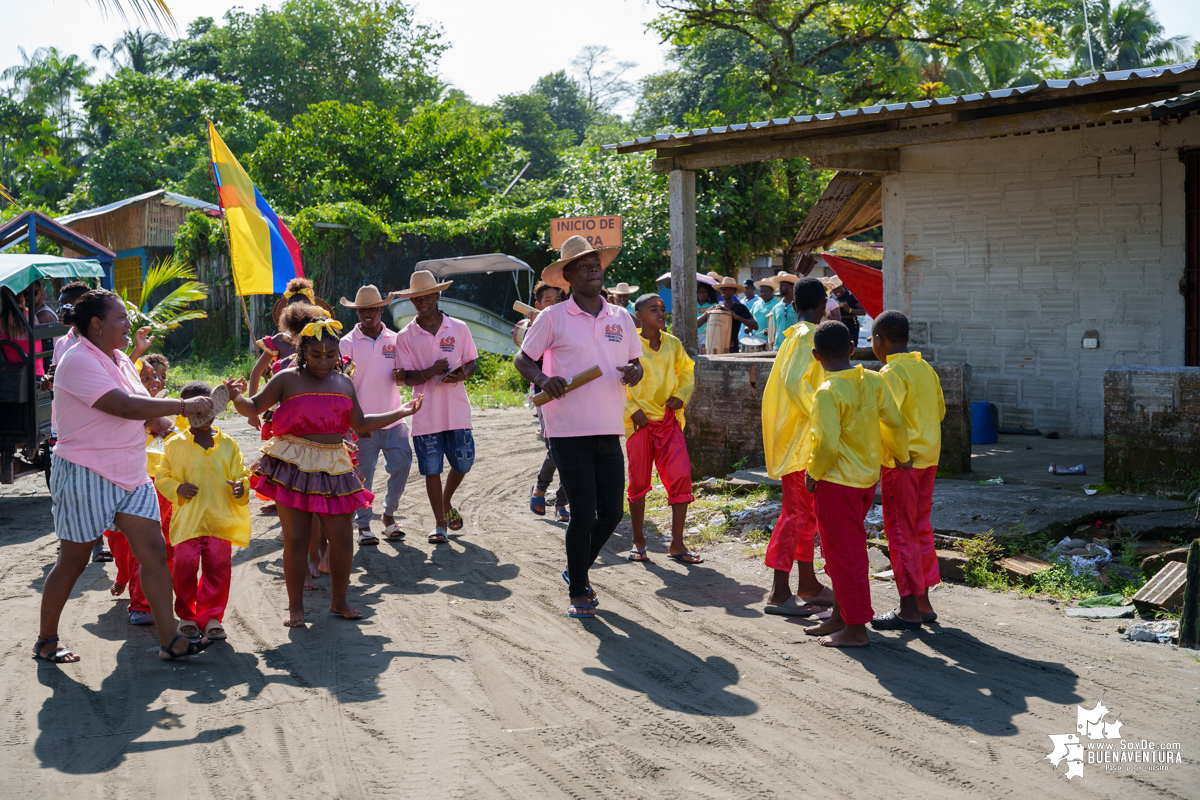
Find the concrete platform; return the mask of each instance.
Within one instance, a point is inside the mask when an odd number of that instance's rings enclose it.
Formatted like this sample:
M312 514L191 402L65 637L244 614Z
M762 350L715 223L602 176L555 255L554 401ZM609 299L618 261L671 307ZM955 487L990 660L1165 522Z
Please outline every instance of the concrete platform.
M988 445L972 445L971 468L974 480L1003 477L1006 484L1036 486L1058 489L1082 489L1085 485L1098 486L1104 482L1103 472L1104 452L1103 440L1078 438L1053 440L1040 436L1028 436L999 434L997 443ZM1057 476L1049 474L1048 468L1051 463L1072 467L1082 463L1088 469L1085 476Z

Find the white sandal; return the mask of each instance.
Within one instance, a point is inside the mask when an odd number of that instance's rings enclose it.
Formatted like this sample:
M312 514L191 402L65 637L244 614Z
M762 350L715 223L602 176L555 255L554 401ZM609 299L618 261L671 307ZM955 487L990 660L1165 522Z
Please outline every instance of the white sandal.
M214 640L223 640L227 638L222 622L216 619L211 619L204 628L204 635L208 638ZM221 633L214 633L213 629L220 629Z
M177 633L181 636L191 639L198 638L201 634L200 628L197 621L181 619L177 623ZM184 633L183 628L186 626L192 626L196 631L195 635Z
M379 545L378 539L370 529L359 529L358 544L361 546Z
M386 525L383 532L385 537L388 541L397 541L403 539L406 535L404 531L400 530L398 523L394 522L393 523Z

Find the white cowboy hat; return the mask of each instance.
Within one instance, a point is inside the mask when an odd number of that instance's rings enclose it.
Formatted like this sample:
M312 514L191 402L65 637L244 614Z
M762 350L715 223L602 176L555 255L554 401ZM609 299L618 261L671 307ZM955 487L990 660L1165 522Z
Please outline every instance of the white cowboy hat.
M718 290L726 288L732 288L734 289L741 290L745 287L735 279L728 276L723 276L713 284Z
M758 281L754 282L755 288L760 288L763 286L768 286L774 290L778 291L778 283L775 278L771 277Z
M773 278L773 280L777 286L782 283L785 282L795 284L801 279L797 275L783 271L779 271Z
M618 283L614 286L609 288L609 292L615 294L633 294L637 292L639 288L638 286L631 286L623 281Z
M358 289L354 301L350 302L343 296L339 301L343 307L354 309L374 308L386 306L390 303L395 293L390 293L384 298L375 285L366 285Z
M452 285L453 280L439 283L431 271L419 270L413 273L410 279L410 286L408 290L394 292L395 295L401 298L413 298L439 292Z
M547 266L541 273L541 280L549 285L564 289L569 289L570 285L563 276L563 271L567 265L578 259L594 252L599 255L602 268L606 268L616 257L620 251L620 247L614 246L593 247L584 237L576 235L569 238L565 241L560 251L561 259Z
M826 287L827 291L831 291L843 285L842 280L835 275L820 278L822 284Z

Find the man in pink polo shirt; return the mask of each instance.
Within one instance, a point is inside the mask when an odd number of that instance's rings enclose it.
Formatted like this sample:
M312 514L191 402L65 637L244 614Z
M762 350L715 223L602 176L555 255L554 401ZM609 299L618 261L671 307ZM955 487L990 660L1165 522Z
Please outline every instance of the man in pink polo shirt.
M381 414L396 410L403 404L397 385L397 334L383 325L382 316L393 295L383 297L373 284L359 288L353 303L341 298L341 305L355 310L360 321L340 342L340 352L354 363L353 381L360 406L365 414ZM363 474L365 487L371 490L380 453L384 455L388 479L382 519L386 538L395 542L406 536L395 522L394 515L407 483L412 461L408 425L401 420L380 430L360 436L358 443L358 467ZM370 529L373 507L362 507L355 512L354 521L359 533L359 545L376 545L379 541Z
M619 437L624 433L625 387L640 382L642 346L633 318L625 308L610 304L601 297L605 269L620 250L616 247L593 248L583 237L573 236L563 244L560 260L547 267L540 277L545 283L571 290L570 298L541 312L526 334L514 365L521 374L554 399L542 407L550 449L571 502L572 515L566 534L567 570L562 574L569 587L571 617L592 618L599 601L588 580L588 571L624 515L625 461ZM600 366L603 376L567 394L566 389L569 378L594 366Z
M447 530L460 530L464 523L461 515L452 505L453 494L474 462L475 448L471 427L471 410L464 383L475 371L478 354L468 326L441 312L437 304L441 291L451 285L453 281L439 283L430 271L420 270L413 273L409 289L395 294L412 301L417 316L397 336L398 366L404 370L403 382L426 397L423 406L412 418L413 448L420 474L425 477L427 492L435 518L435 527L428 537L430 544L447 542ZM449 461L450 471L443 488L441 477L444 461Z

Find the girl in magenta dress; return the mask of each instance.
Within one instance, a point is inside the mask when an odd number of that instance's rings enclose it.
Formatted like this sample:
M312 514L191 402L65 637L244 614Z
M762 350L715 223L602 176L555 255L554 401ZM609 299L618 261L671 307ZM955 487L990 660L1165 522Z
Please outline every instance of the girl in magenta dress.
M240 413L249 418L278 404L271 424L271 437L261 449L262 457L252 468L251 487L276 502L284 538L284 573L290 609L285 626L304 626L304 587L314 518L318 518L328 539L332 597L330 611L348 619L360 619L363 613L349 603L346 596L353 554L351 515L358 508L371 505L373 497L356 468L342 434L349 430L364 433L378 430L414 413L421 406L422 396L387 414L363 415L351 379L342 373L338 333L342 326L314 306L296 304L284 311L285 325L292 314L308 316L297 344L296 366L281 370L253 397L246 396L244 379L228 380L232 402Z

